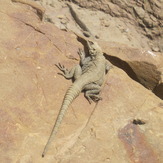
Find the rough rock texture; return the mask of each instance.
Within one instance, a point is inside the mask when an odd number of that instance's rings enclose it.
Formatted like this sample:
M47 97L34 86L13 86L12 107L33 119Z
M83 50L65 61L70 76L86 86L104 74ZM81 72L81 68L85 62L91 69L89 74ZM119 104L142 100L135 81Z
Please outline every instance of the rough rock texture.
M149 51L141 51L141 50L128 47L119 44L111 43L110 44L102 42L100 45L104 49L104 53L106 53L106 58L108 58L112 63L120 68L122 68L131 78L145 86L147 88L151 90L158 96L162 99L163 99L163 58L162 54L157 54L148 50Z
M142 1L142 0L135 1L135 0L128 1L124 0L72 0L73 7L84 23L86 23L92 33L97 36L101 39L107 41L112 41L125 44L131 47L140 48L157 52L163 52L163 16L162 12L163 8L163 1L159 0ZM81 33L80 29L74 22L72 18L68 8L64 2L69 0L41 0L41 4L47 9L45 19L53 23L61 29L69 30L73 31L77 33Z
M123 0L96 0L96 2L93 0L88 1L86 0L74 0L72 1L76 3L82 7L90 8L91 9L100 10L104 12L109 14L114 17L123 18L130 20L130 23L140 27L143 30L138 30L142 33L149 38L149 44L151 47L153 51L159 51L163 52L163 11L163 1L161 0L151 0L147 1L139 0L137 1L133 0L129 1Z
M0 88L0 113L1 117L0 122L0 162L5 163L15 162L18 163L27 163L31 162L48 163L56 162L65 163L71 162L72 163L86 163L95 162L93 163L110 162L115 163L120 162L124 163L128 162L139 163L159 163L163 162L162 152L163 154L162 126L163 120L162 116L163 112L163 101L150 91L133 79L132 75L128 74L119 68L125 67L121 61L129 64L138 78L136 71L136 64L134 65L134 61L142 65L146 62L154 65L156 70L162 73L161 66L157 58L162 56L149 57L149 60L139 56L146 54L134 49L126 47L128 54L120 45L108 43L98 42L101 46L106 54L106 58L110 60L114 65L107 76L101 95L104 99L97 104L90 105L82 94L75 100L69 109L63 122L57 137L54 141L45 158L41 157L42 151L50 133L61 104L65 92L71 82L64 79L57 74L58 70L53 64L60 62L64 64L69 68L78 62L77 50L84 47L77 39L75 35L69 32L62 31L50 23L41 22L37 9L30 6L31 4L14 3L9 0L2 0L0 4L0 79L1 83ZM152 84L145 82L153 88L155 84L159 80L153 81L149 75ZM107 43L111 48L106 48ZM140 68L139 73L143 72Z

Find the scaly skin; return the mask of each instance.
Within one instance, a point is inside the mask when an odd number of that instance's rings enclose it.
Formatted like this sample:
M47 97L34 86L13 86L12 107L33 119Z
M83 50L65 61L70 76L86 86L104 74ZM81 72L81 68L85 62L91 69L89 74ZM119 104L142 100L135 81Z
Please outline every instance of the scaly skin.
M90 41L87 41L90 57L87 59L84 54L80 52L79 54L81 59L81 65L76 66L70 71L69 71L59 64L59 65L56 66L65 74L61 74L66 78L70 78L74 77L74 83L70 86L65 95L64 98L61 108L50 136L42 154L43 158L45 154L50 143L56 135L59 127L66 112L69 106L76 97L83 91L85 92L85 96L91 104L91 100L97 101L101 99L99 95L100 90L104 80L104 77L106 73L109 69L108 65L100 47L99 48L98 44Z

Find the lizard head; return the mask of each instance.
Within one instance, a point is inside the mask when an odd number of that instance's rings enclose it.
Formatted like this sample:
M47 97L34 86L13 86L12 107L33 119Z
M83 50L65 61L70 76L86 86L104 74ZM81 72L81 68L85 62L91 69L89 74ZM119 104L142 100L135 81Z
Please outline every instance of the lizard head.
M89 53L93 60L94 59L98 56L101 55L103 55L102 49L100 47L96 42L90 41L88 40L87 42Z

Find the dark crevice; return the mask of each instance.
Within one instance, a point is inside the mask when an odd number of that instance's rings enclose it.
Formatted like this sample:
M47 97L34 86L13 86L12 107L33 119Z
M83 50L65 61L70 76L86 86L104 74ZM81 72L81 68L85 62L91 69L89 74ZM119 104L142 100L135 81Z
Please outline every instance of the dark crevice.
M116 57L107 55L108 54L104 54L105 58L110 61L113 65L121 69L122 69L127 73L129 77L136 81L140 83L139 78L138 80L137 76L128 63Z
M163 83L162 83L158 85L157 85L153 91L154 94L159 97L163 100Z
M157 78L157 82L155 78L155 84L154 81L150 80L151 81L146 81L147 79L142 77L140 82L139 78L138 80L137 74L136 74L128 63L114 56L110 56L106 54L104 54L105 58L110 61L113 65L123 70L127 73L130 78L131 78L145 87L145 88L150 89L148 85L152 85L156 84L155 88L151 89L154 94L161 99L163 99L163 84L158 84L157 86L158 81L159 83L160 77L161 74L156 74L158 73L160 73L156 71L155 74L156 76L153 77ZM144 65L146 65L145 62Z

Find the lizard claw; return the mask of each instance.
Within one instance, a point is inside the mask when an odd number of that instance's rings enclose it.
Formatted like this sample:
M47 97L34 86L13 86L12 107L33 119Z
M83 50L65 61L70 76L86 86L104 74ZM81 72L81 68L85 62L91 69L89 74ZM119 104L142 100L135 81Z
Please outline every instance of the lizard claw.
M63 64L62 66L60 63L54 65L59 69L65 74L65 73L69 70L65 68Z
M85 93L85 97L88 101L90 105L92 103L92 99L87 95Z
M99 101L103 99L100 97L98 98L93 98L92 100L97 103Z
M88 98L87 99L90 105L92 102L92 100Z
M101 99L103 98L98 95L90 95L92 96L89 95L85 95L86 98L91 105L92 101L96 102L96 104L99 100L103 100Z
M99 102L98 101L102 100L102 96L101 98L99 95L95 95L90 98L95 102Z
M64 76L64 74L62 73L58 73L56 74Z

